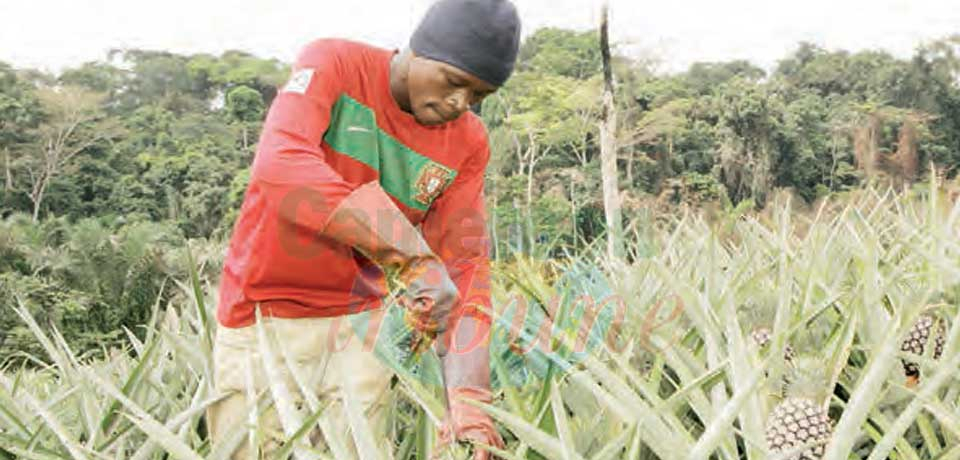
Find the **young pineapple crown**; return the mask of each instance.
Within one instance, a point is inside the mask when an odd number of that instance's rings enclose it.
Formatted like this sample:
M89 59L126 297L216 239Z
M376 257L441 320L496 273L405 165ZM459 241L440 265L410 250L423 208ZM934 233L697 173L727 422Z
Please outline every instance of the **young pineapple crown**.
M769 327L774 323L776 315L776 299L755 299L742 307L742 316L744 323L749 330L765 327Z
M832 393L833 389L829 387L829 373L825 360L809 356L802 356L793 358L793 365L786 377L788 382L784 395L789 398L804 398L815 402L819 405L825 403Z

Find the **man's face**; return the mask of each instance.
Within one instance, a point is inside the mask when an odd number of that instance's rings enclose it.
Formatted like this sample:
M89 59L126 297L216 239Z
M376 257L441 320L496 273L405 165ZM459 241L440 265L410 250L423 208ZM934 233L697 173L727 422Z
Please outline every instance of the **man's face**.
M498 88L461 69L443 62L420 57L413 56L410 62L408 78L407 80L411 109L416 120L423 125L438 125L455 120L473 105L478 103Z

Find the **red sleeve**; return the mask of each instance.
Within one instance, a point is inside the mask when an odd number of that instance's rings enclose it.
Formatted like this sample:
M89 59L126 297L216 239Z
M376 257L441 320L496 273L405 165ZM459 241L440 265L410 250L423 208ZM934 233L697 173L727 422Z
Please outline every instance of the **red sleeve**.
M282 223L291 230L314 234L322 229L329 215L336 207L356 186L347 182L327 164L321 145L323 136L329 125L331 110L343 90L344 74L335 41L318 40L306 46L299 55L292 69L290 80L280 89L267 114L252 169L251 179L267 197ZM310 205L306 213L300 206L304 204Z
M453 312L450 325L455 325L458 318L464 315L477 317L484 328L478 337L486 337L492 318L484 311L476 307L481 306L488 311L491 307L490 282L489 241L487 233L483 188L484 184L484 173L490 154L485 134L478 150L459 171L453 183L434 203L421 225L423 237L433 250L444 262L451 278L457 285L462 300Z

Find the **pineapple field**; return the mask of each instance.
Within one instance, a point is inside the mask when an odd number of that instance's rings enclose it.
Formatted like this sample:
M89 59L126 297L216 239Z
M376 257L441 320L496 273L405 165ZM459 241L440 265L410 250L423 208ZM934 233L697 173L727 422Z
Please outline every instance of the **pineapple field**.
M949 5L831 2L829 22L809 3L750 5L518 0L523 25L508 78L492 89L478 78L426 78L405 52L368 71L372 49L399 51L426 1L297 2L284 8L193 1L190 8L105 0L71 3L69 27L50 27L49 2L5 2L0 48L0 459L227 459L268 446L277 459L390 460L576 460L960 460L960 29ZM468 308L492 298L489 352L449 361L412 329L400 303L411 300L409 247L399 266L370 252L299 224L299 212L326 223L328 175L308 172L326 163L349 184L373 174L443 263L463 302L448 293L430 300ZM301 336L249 303L274 301L310 315L342 304L351 281L354 298L385 297L384 309L295 322ZM273 229L272 192L293 184L266 177L280 138L305 143L278 173L302 173L303 186L277 200L280 260L255 242ZM277 273L277 280L230 288L232 266ZM306 96L308 92L343 90L331 104L308 104L286 116L284 100ZM316 373L348 388L351 380L369 381L376 391L315 392ZM339 373L322 373L341 332L371 348L341 348ZM329 47L343 50L333 73L300 58ZM215 313L233 309L252 328L221 329ZM459 104L424 118L434 93ZM446 382L454 392L483 394L450 410ZM469 119L428 133L415 126L456 117ZM224 260L229 247L249 247L249 261ZM371 296L372 278L380 268L388 283ZM469 45L484 48L500 41L471 37ZM356 261L361 277L338 270ZM469 32L483 14L451 32ZM247 239L244 224L265 223ZM217 36L205 46L201 31Z
M960 207L945 191L921 185L905 192L870 187L801 211L783 194L761 213L721 212L710 217L688 210L647 227L633 225L626 259L609 260L600 249L564 259L518 258L495 266L495 319L491 349L494 405L480 405L494 418L507 444L504 450L491 448L500 459L600 460L605 459L868 459L960 459ZM22 303L13 310L43 351L6 359L0 377L0 459L228 459L224 446L211 450L204 424L204 409L220 397L211 390L211 347L216 325L213 315L218 250L193 244L189 276L169 282L170 302L156 302L142 338L127 330L126 346L95 357L74 352L57 329L42 326ZM437 362L432 351L414 357L403 353L404 334L380 334L376 351L397 366L389 396L388 439L374 440L359 416L349 418L364 459L429 459L444 409L440 387L429 384ZM337 454L305 441L324 410L324 402L309 398L308 406L281 418L288 437L278 458L333 459ZM264 436L256 422L270 405L290 395L266 392L246 427L237 428L232 447ZM441 454L445 459L467 459L476 446L456 445ZM319 426L327 441L353 442L342 434Z

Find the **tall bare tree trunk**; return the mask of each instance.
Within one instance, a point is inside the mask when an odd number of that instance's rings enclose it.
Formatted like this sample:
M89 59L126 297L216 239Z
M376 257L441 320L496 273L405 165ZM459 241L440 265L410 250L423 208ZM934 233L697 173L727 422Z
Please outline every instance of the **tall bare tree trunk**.
M608 240L608 255L611 259L620 257L623 252L621 215L618 185L616 131L617 117L614 99L613 75L611 65L611 55L609 47L608 18L609 2L604 1L601 12L600 43L604 77L603 107L600 125L600 145L602 185Z
M528 238L528 245L531 256L536 248L538 236L535 233L533 214L533 198L534 168L538 158L537 150L540 147L533 143L527 171L526 200L526 223Z
M39 220L39 215L41 203L43 193L42 189L38 195L38 198L34 201L33 206L32 218L32 222L37 223Z
M10 163L10 156L8 148L4 148L5 175L5 190L9 191L13 190L13 180L11 168Z
M575 250L578 246L577 210L576 183L571 177L570 184L570 199L571 213L572 235L573 246Z
M41 177L34 184L29 195L29 197L33 205L32 220L34 222L38 222L41 206L48 180L46 171L44 171Z
M514 218L515 222L511 226L514 230L515 247L517 252L521 254L524 254L525 240L523 227L525 226L520 223L520 206L518 197L514 196L513 198L513 202L515 213Z
M32 219L34 223L39 221L39 214L44 194L52 175L56 169L59 150L52 140L48 140L44 153L44 158L42 166L34 178L32 187L28 195L33 205Z

